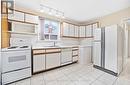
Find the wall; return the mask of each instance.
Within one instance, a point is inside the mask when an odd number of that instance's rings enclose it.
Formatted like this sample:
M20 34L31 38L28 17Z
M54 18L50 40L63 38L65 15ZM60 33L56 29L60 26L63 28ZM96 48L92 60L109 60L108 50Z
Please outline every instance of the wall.
M97 22L99 22L101 27L108 26L114 24L121 24L122 20L129 18L130 18L130 7L128 7L128 8L120 10L120 11L114 13L104 16L88 21L79 23L83 25L84 24L89 24L95 22L99 21Z
M100 24L101 22L101 27L110 25L115 24L121 24L122 20L129 18L130 18L130 6L129 8L119 11L115 13L111 14L107 16L105 16L100 19L99 20Z
M0 51L1 49L1 17L0 19ZM1 15L1 8L0 10L0 17ZM1 0L0 0L0 4L1 4ZM0 54L0 56L1 56L1 55Z
M128 35L128 55L130 58L130 25L127 27L129 28Z

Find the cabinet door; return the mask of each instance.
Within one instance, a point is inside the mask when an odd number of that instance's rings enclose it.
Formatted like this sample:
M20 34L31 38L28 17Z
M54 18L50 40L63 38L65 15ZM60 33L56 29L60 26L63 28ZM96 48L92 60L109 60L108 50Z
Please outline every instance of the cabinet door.
M94 42L93 45L93 59L94 65L101 66L101 42Z
M78 55L78 50L74 51L73 50L73 55Z
M79 27L77 26L75 26L75 37L79 37Z
M45 55L34 55L33 58L33 72L37 72L40 71L45 70Z
M63 36L68 36L69 34L69 24L67 23L63 23Z
M25 21L27 22L34 23L38 23L38 16L27 14L25 14Z
M8 19L21 21L24 21L24 13L16 11L15 10L14 15L10 15L9 13L8 18Z
M60 53L55 53L51 54L46 54L46 69L48 69L60 66Z
M92 63L91 57L92 57L91 53L92 54L91 50L91 46L87 46L89 47L80 47L80 63L83 64L88 64Z
M73 61L72 60L72 50L70 49L62 49L61 58L61 63L63 64L69 62Z
M69 35L73 37L74 37L74 33L75 29L74 31L74 25L70 25L70 26L69 30L70 28Z
M85 37L85 26L80 26L79 30L80 28L80 37Z
M86 25L86 37L88 37L92 36L92 25L88 25L87 27Z
M118 61L117 63L118 56L117 58L118 55L117 55L119 48L117 46L117 26L115 25L111 26L106 27L105 32L105 69L111 70L112 71L116 73L117 73L117 69L118 67L117 68L118 64L117 66Z
M78 56L74 56L76 57L73 57L73 62L78 61Z

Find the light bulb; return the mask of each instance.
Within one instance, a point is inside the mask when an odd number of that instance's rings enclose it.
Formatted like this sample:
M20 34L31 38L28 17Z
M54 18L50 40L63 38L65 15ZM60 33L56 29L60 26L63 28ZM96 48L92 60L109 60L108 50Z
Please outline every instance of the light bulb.
M66 17L62 16L63 19Z
M45 11L42 9L39 11L43 13Z

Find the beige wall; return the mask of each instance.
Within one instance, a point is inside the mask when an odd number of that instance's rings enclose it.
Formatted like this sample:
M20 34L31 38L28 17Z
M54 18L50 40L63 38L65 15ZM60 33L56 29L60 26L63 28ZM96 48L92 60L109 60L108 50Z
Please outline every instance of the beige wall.
M114 24L121 24L121 22L123 19L130 18L130 6L129 8L123 9L117 12L110 14L106 16L101 17L94 20L95 19L92 20L80 23L81 24L89 24L97 21L100 22L100 26L102 27L107 26Z
M114 24L121 24L121 22L123 19L130 18L130 7L128 8L115 13L109 15L101 18L102 19L99 19L100 24L101 22L101 27L104 26L106 26Z

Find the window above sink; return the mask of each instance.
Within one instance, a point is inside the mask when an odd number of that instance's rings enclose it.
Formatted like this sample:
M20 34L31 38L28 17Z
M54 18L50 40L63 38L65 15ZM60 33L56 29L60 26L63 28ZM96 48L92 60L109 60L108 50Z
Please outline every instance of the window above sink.
M40 40L51 41L55 41L59 40L60 36L60 22L48 19L40 18L40 31L39 29L40 33L39 37L40 35Z

